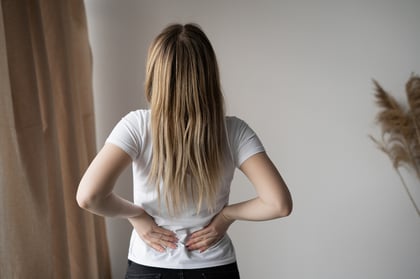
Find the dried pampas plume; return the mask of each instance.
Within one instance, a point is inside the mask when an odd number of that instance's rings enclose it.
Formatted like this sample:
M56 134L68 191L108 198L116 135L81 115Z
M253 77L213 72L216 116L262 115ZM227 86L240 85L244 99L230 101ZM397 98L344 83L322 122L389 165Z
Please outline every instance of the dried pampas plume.
M401 167L406 167L413 170L418 180L420 180L420 76L412 75L406 85L406 90L408 105L407 110L402 106L387 92L383 89L377 81L373 80L375 87L375 96L376 102L380 109L376 119L381 128L382 135L380 140L370 137L377 145L379 149L386 153L392 162L394 168L397 172L408 195L419 216L420 216L420 211L412 195L403 178L399 169Z

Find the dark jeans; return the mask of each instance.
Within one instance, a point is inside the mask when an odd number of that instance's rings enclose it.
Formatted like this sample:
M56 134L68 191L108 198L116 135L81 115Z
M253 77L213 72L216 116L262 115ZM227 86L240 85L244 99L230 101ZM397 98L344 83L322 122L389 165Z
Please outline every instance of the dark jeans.
M135 263L129 260L128 262L128 266L125 278L128 279L217 279L240 279L239 273L236 262L231 264L226 265L207 268L193 269L169 269L153 267L146 266Z

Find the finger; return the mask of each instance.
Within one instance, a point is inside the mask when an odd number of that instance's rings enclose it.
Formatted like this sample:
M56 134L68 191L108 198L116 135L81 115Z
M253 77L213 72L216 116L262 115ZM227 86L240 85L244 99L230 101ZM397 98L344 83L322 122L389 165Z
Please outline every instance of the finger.
M211 233L211 229L207 228L204 228L204 229L197 231L190 235L187 240L186 245L189 245L203 240L211 236L210 233Z
M174 243L178 242L178 239L175 233L171 231L159 227L155 227L154 229L153 227L153 233L154 237L159 238L157 239L162 239L166 241L174 242Z
M152 234L154 244L155 243L157 243L165 247L169 247L175 249L179 240L176 236L171 235L167 235L160 232L159 233L154 231Z
M205 235L196 237L189 240L186 244L187 247L192 247L196 249L200 248L198 247L203 247L209 245L211 245L217 237L216 235L207 234Z
M176 242L175 242L172 240L165 240L163 237L158 241L161 246L168 247L173 249L177 248Z
M165 236L161 234L158 234L154 233L153 235L151 234L147 237L145 239L147 244L156 250L163 252L165 251L167 247L169 248L176 249L177 247L176 242L174 242L171 238L167 239L168 237Z
M210 229L208 228L204 228L200 230L195 232L190 235L190 238L195 238L204 236L210 232Z
M154 232L153 232L146 236L146 237L150 244L151 243L152 243L156 245L159 245L166 249L166 247L172 248L173 249L177 248L177 247L176 243L178 242L176 238L166 236L162 234Z
M200 241L190 245L188 247L189 250L199 250L200 254L201 253L205 251L214 244L218 241L218 238L212 237Z
M155 250L162 253L165 252L166 249L161 245L158 243L152 241L148 239L144 239L144 240L148 246L149 246Z
M159 235L159 239L160 239L166 242L171 243L170 247L175 249L176 245L175 245L179 240L175 233L171 231L158 227L156 227L155 233L156 231ZM166 246L168 246L167 244Z
M186 243L187 246L195 243L200 242L207 239L213 238L218 236L217 232L210 228L207 228L192 234L188 239Z

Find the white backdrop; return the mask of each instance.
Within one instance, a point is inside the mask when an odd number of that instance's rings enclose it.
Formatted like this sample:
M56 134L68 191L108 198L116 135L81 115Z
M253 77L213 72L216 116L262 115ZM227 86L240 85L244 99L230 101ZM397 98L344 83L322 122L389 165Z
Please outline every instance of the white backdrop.
M276 1L202 0L167 0L141 1L85 0L94 60L94 90L98 147L102 146L107 135L118 120L130 110L147 107L143 97L144 66L148 44L163 27L174 22L200 24L212 42L218 57L228 114L242 117L256 130L289 186L294 199L294 211L289 218L262 223L236 222L229 232L235 243L242 278L294 279L311 278L341 278L420 279L420 221L387 157L375 148L368 135L380 135L374 120L378 108L374 105L372 78L376 79L399 99L404 100L404 85L412 72L420 73L420 1L361 0L349 1L280 0ZM114 278L122 278L125 270L130 227L125 220L107 219L107 225ZM253 196L253 188L238 171L232 186L232 202ZM117 192L126 197L131 197L131 178L128 170L118 183ZM420 189L418 181L413 180L410 187L420 205Z

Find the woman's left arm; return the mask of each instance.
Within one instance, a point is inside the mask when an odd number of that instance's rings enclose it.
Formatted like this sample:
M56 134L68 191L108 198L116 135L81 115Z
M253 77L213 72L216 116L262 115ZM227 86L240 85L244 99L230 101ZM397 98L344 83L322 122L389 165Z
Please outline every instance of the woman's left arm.
M78 189L76 198L80 207L98 215L112 217L130 217L137 216L145 212L142 208L129 201L124 199L113 193L114 186L117 179L123 171L131 162L130 156L120 148L107 142L94 159L86 171L81 180Z
M86 171L80 182L76 198L79 206L95 214L110 217L120 217L125 218L130 222L137 233L150 247L160 252L165 252L166 247L175 248L178 241L174 232L168 230L158 226L150 215L141 207L129 201L124 199L113 193L113 188L118 177L131 161L130 156L124 151L113 144L107 143L96 156Z

